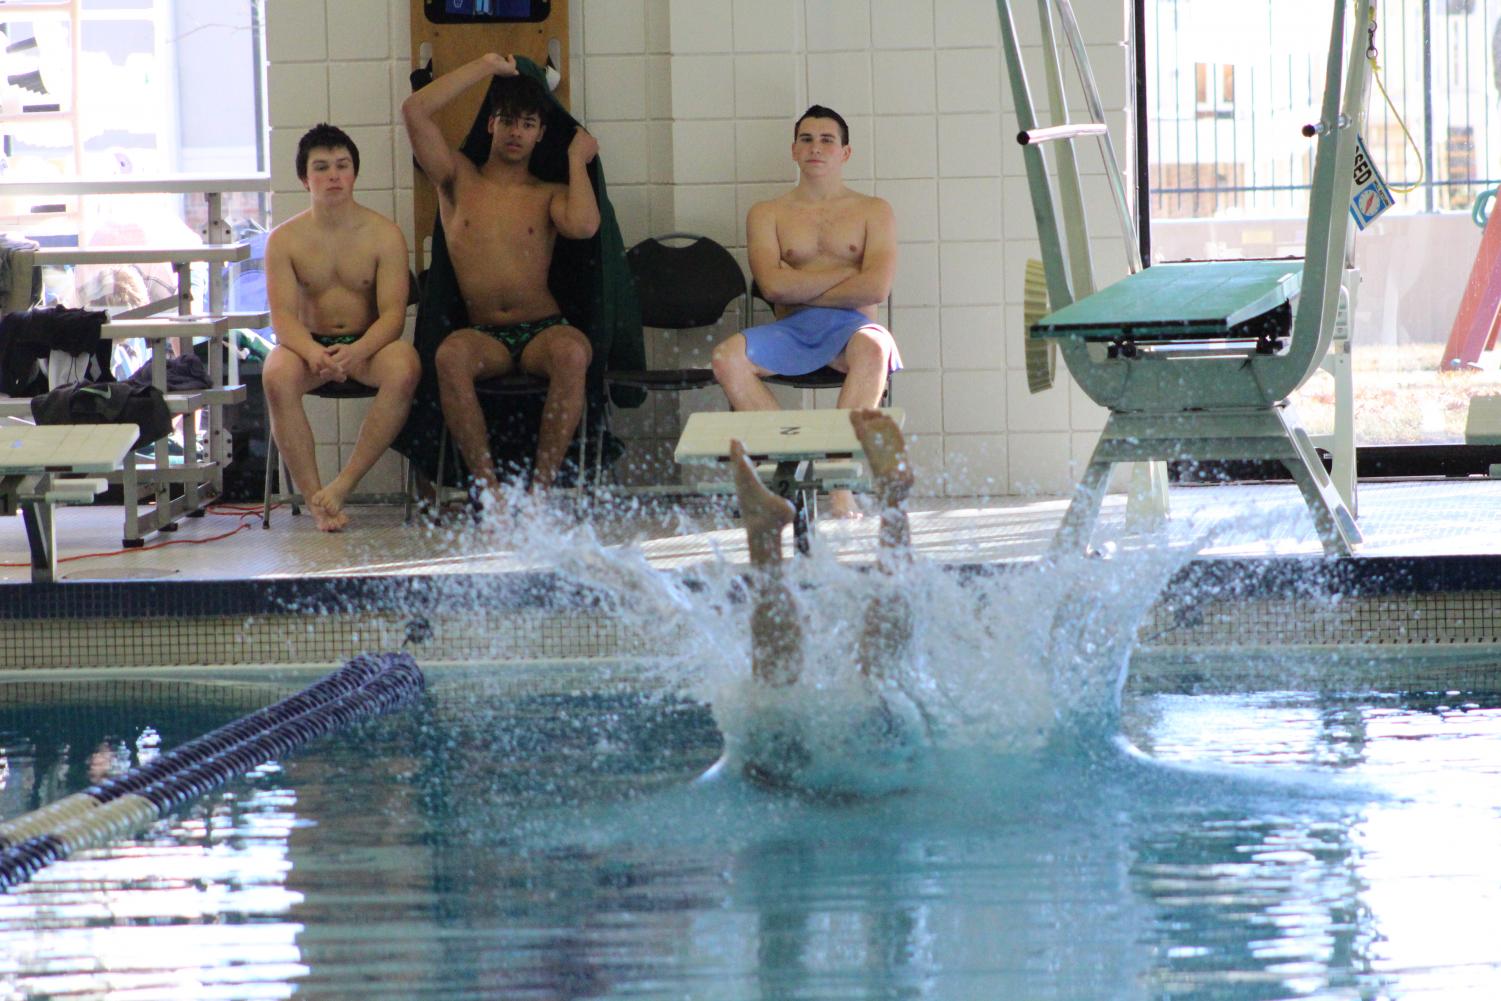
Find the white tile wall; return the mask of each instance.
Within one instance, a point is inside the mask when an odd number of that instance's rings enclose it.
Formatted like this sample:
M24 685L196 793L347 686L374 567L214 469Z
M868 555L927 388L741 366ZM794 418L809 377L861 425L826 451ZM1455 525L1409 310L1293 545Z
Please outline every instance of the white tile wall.
M734 48L734 28L733 3L729 0L670 0L669 16L670 49L672 53L731 52Z
M739 121L735 126L736 141L734 178L744 182L766 182L779 181L789 185L796 178L796 168L791 159L791 129L784 119Z
M877 116L874 130L877 176L883 178L935 178L938 172L937 121L933 115L905 116Z
M316 62L289 63L277 68L277 86L271 87L268 97L268 108L270 123L273 128L285 127L303 130L329 118L329 65L321 60Z
M1006 384L1007 410L1006 429L1013 431L1070 431L1069 383L1056 381L1052 388L1036 394L1029 392L1026 371L1012 369L1001 374Z
M1008 476L1010 492L1022 494L1041 494L1064 495L1071 491L1075 482L1075 474L1071 460L1071 435L1065 432L1030 433L1025 432L1009 432L1008 437Z
M925 489L952 493L1065 492L1103 423L1103 413L1059 369L1060 387L1038 396L1027 393L1021 358L1021 267L1038 252L1021 158L1009 137L1017 127L1003 79L994 0L570 0L573 103L600 138L618 218L628 245L651 233L687 227L719 238L744 261L744 215L753 202L781 193L796 177L787 153L793 117L810 102L839 109L851 123L854 154L845 174L853 187L885 197L896 210L901 244L893 323L909 368L897 377L896 399L908 411L915 462L935 480ZM276 220L286 218L307 204L290 166L296 139L307 126L325 118L351 130L362 151L361 200L395 215L410 236L410 153L397 117L409 67L408 0L266 0ZM1125 0L1077 0L1077 8L1118 145L1128 139L1130 54L1122 43L1130 17ZM724 405L716 390L656 403L623 423L644 436L632 454L651 464L669 453L683 411ZM1092 249L1099 278L1108 282L1124 265L1099 157L1081 156L1090 218L1101 220ZM1035 35L1035 12L1022 2L1015 5L1019 31ZM710 342L733 327L729 324L686 353L704 359ZM1116 146L1128 171L1128 149ZM371 487L398 491L399 482Z
M936 110L934 56L932 50L899 50L895 51L877 51L872 55L875 107L882 115L918 115L931 114Z
M808 63L807 72L809 103L818 103L837 110L848 120L858 116L869 116L872 112L872 63L869 52L842 52L828 54Z
M939 13L936 21L935 40L938 47L996 47L999 41L998 20L994 0L942 0L934 6ZM1018 10L1032 6L1024 3L1013 3L1013 8ZM1082 8L1079 12L1082 21L1089 18ZM1025 37L1036 38L1035 33Z
M939 50L936 59L936 72L938 99L938 111L948 113L989 111L996 108L1000 91L1001 56L999 50L994 48Z
M582 18L584 51L589 54L641 54L647 50L645 0L585 0L582 4ZM570 10L570 29L581 5L575 4Z
M934 306L940 304L938 257L939 246L931 243L901 243L899 247L899 265L896 278L893 284L893 300L904 305L917 306Z
M346 128L357 125L390 126L393 121L393 110L389 62L371 60L358 62L330 62L328 66L328 118Z
M269 60L273 63L290 62L320 61L328 57L326 12L324 3L305 0L267 0L266 41ZM276 90L274 79L271 90Z
M942 367L947 371L957 371L1004 368L1008 354L1006 342L1008 332L1004 325L1002 308L998 306L945 306L940 312Z
M785 53L796 50L801 2L797 0L733 0L734 49L741 52L766 52Z
M880 179L875 183L875 194L889 202L897 222L899 240L932 242L938 239L938 184L932 178L917 179Z
M673 158L673 179L678 183L719 183L736 177L735 125L734 121L714 121L710 122L675 122L672 128Z
M946 433L1001 433L1007 430L1007 397L1006 372L999 370L944 370L942 383L943 403L943 428Z
M934 0L871 0L870 7L872 35L871 42L875 49L903 49L910 48L928 50L932 48L934 37Z
M587 88L586 116L589 121L602 120L645 120L647 116L646 57L639 56L592 56L585 59L584 68L586 78L592 82Z
M680 120L703 119L733 119L735 110L735 61L720 55L672 57L670 71L671 111L674 118Z
M807 51L811 53L847 50L863 50L869 47L871 27L870 9L867 0L814 0L805 4Z
M958 241L993 240L1002 232L1001 180L995 176L974 178L944 178L938 184L940 233L943 239ZM1022 219L1029 219L1031 215L1022 215Z
M903 307L893 305L893 315L890 319L890 327L899 344L904 364L909 370L942 370L941 341L939 334L939 310L935 307Z
M782 53L737 55L733 60L735 81L735 115L740 118L775 118L785 138L791 133L785 122L807 106L799 101L801 89L798 85L799 62L790 54Z
M392 37L389 16L393 8L386 0L336 0L328 4L327 33L328 58L332 60L354 60L389 59L392 55L391 45ZM324 6L312 1L310 7Z
M996 240L967 242L945 241L940 246L940 277L943 302L958 305L999 304L1003 299L1002 243Z
M995 496L1007 493L1007 437L1002 434L945 434L944 439L944 492L951 496Z

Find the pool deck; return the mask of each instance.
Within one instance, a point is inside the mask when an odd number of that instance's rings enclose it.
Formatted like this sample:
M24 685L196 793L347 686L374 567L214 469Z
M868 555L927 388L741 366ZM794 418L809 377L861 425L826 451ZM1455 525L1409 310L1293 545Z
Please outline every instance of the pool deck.
M270 530L261 529L259 511L241 516L220 507L204 518L186 519L178 532L152 537L144 548L120 551L121 511L116 506L60 509L57 515L61 581L266 580L400 575L495 574L547 569L547 557L453 517L446 525L404 524L400 507L352 507L349 531L320 533L307 513L294 518L286 508L274 512ZM1367 483L1359 487L1360 525L1366 537L1355 558L1495 557L1501 570L1501 481L1453 479ZM1175 538L1204 538L1200 557L1318 561L1321 549L1294 487L1281 484L1175 487L1170 491ZM937 562L970 564L1033 560L1044 553L1067 505L1064 498L1007 498L983 499L913 499L913 543L923 558ZM744 537L727 504L695 500L685 509L627 499L610 504L590 521L605 546L637 546L656 568L679 569L717 559L745 563ZM848 522L820 519L816 538L845 561L868 561L873 553L878 518ZM28 584L27 544L20 517L0 519L0 551L9 565L0 570L0 583ZM1125 498L1107 498L1096 539L1117 538L1122 546L1157 544L1156 538L1124 532Z

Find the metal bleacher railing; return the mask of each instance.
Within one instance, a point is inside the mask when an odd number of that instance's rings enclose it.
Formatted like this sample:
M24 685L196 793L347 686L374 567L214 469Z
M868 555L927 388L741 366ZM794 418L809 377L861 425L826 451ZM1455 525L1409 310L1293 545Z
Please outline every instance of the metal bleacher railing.
M110 340L142 339L149 345L153 385L165 391L166 360L172 352L189 353L197 339L217 344L227 341L233 329L267 327L270 319L265 311L231 312L228 266L250 259L250 244L234 240L224 209L224 194L240 192L261 193L270 191L270 175L180 175L0 181L0 199L23 197L57 198L141 194L202 195L207 203L201 242L172 246L45 247L31 253L31 263L39 267L154 263L171 265L177 284L170 295L114 314L101 333ZM125 512L123 544L138 547L148 533L171 530L182 517L199 515L222 494L231 445L223 407L244 401L246 391L239 378L237 350L208 352L209 388L167 395L169 410L182 418L184 457L174 462L166 437L157 441L151 466L139 466L132 452L122 471L109 477L123 485ZM206 303L196 304L190 275L195 264L207 265ZM0 400L0 415L29 416L27 400ZM204 414L207 448L202 456L196 455L198 414Z

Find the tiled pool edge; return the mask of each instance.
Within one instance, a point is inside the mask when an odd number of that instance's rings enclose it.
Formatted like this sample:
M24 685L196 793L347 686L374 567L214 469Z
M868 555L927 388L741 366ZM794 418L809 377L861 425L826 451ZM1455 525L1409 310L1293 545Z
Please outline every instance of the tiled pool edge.
M185 665L338 663L361 651L395 649L410 641L428 663L636 658L653 653L605 612L594 593L547 573L149 582L88 582L0 587L0 670ZM1179 572L1141 625L1140 674L1156 676L1166 687L1211 683L1216 661L1276 662L1279 654L1303 653L1336 665L1402 659L1482 660L1487 652L1501 653L1501 556L1336 559L1198 559ZM983 575L1012 572L1021 563L952 566L954 572ZM1276 674L1264 666L1246 681L1270 682Z

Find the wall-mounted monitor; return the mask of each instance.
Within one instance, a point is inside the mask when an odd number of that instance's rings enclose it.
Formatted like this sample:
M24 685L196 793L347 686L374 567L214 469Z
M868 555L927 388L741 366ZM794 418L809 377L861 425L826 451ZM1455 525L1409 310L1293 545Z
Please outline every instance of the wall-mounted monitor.
M550 13L552 0L424 0L424 13L429 22L442 24L465 23L491 23L538 22L546 20Z

